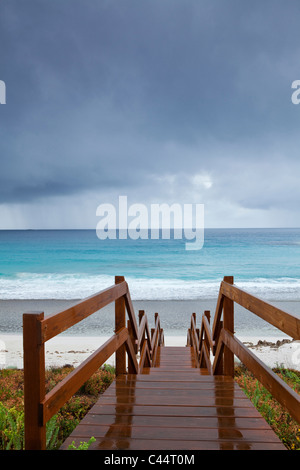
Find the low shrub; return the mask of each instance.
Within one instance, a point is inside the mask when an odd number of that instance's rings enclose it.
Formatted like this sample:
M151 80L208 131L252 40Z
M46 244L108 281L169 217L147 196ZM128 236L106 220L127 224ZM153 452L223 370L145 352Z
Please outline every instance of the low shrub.
M96 372L60 410L58 413L49 420L46 426L46 444L48 450L54 449L58 449L64 441L72 432L87 412L93 405L96 401L99 394L104 392L114 379L114 368L105 365ZM24 449L24 388L23 371L19 369L2 369L0 372L0 450L20 450ZM46 394L74 369L68 365L61 368L51 368L46 371ZM84 445L78 447L77 451L87 446Z
M274 431L289 450L300 450L300 426L290 415L272 396L265 387L261 385L251 372L241 365L235 369L235 379L248 397L260 413L265 419ZM300 392L300 373L299 371L277 367L272 370L281 377L292 388L298 393Z

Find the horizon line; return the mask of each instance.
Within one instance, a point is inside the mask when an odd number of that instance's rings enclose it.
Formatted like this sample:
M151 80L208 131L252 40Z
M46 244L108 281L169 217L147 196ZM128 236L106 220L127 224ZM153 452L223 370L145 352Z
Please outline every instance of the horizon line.
M0 228L0 231L43 231L41 230L47 231L51 231L81 230L90 231L94 230L97 231L97 228ZM240 230L257 229L277 229L275 230L284 229L300 229L300 226L293 226L271 227L262 227L256 226L254 227L203 227L204 230L223 230L228 229L232 230L236 229ZM183 229L196 230L196 227L189 227L173 228L175 227L165 228L159 227L158 230L178 230ZM152 227L141 229L143 231L148 230L152 230ZM153 227L153 231L157 229L157 227ZM118 230L125 230L123 229L115 228Z

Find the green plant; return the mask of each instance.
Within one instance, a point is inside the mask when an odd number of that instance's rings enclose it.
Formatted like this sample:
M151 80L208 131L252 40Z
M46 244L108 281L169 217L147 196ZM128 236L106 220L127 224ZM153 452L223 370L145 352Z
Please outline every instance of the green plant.
M300 450L300 427L287 411L275 400L267 389L260 384L250 372L243 365L235 369L235 379L248 397L253 403L257 409L288 449L295 450ZM295 370L287 369L280 367L272 369L276 373L292 387L295 391L299 393L300 387L300 372Z
M80 441L80 443L78 447L77 448L74 441L72 441L72 443L68 446L68 450L88 450L88 449L92 443L96 441L97 440L93 437L91 437L88 442L82 441Z
M46 446L47 450L58 449L91 407L96 402L98 395L104 391L114 379L114 368L108 365L104 365L104 367L99 369L67 403L60 409L58 413L49 420L46 425ZM0 372L0 450L15 450L24 448L24 377L23 370L17 369L2 369ZM63 379L74 369L73 366L65 365L67 366L48 369L46 371L46 394L59 382Z
M22 411L18 411L15 407L9 408L5 407L1 401L0 404L0 449L3 450L11 450L9 449L21 450L23 449L24 435L24 414Z
M24 449L24 415L23 411L18 411L15 407L9 408L5 407L1 401L0 404L0 450L20 450ZM57 440L59 429L56 416L53 416L46 425L46 445L48 450L57 448Z
M49 450L57 449L59 445L58 437L59 431L59 427L57 417L57 415L55 415L47 422L46 427L46 449Z
M110 365L105 363L103 366L103 370L112 374L116 373L115 372L115 371L114 367Z

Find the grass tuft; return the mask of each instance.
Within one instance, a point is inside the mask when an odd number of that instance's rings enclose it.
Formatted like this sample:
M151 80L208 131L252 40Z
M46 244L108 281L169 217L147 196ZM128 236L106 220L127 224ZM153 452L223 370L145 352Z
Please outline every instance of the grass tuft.
M53 450L58 449L97 400L98 395L104 392L115 378L114 369L110 366L105 365L97 371L60 410L57 414L50 419L46 426L46 434L47 450ZM23 370L17 369L2 369L0 372L0 450L20 450L24 449L24 389ZM52 367L46 371L46 394L73 370L73 366L67 365L63 367Z
M235 379L245 393L281 440L289 450L300 450L300 426L290 415L272 396L265 387L261 385L251 372L242 365L235 368ZM299 371L279 367L271 369L293 389L300 394L300 373Z

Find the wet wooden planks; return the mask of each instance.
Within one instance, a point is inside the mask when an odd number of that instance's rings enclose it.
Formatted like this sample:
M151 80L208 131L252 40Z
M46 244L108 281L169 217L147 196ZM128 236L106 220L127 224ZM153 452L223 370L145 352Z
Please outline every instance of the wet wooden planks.
M61 447L66 450L71 442L88 441L92 435L96 440L89 449L124 450L215 450L219 449L254 450L264 449L268 450L285 449L282 443L233 379L229 377L208 375L206 370L196 368L192 348L179 348L165 347L158 350L155 367L146 369L144 374L119 376L107 390L100 397L98 401Z

